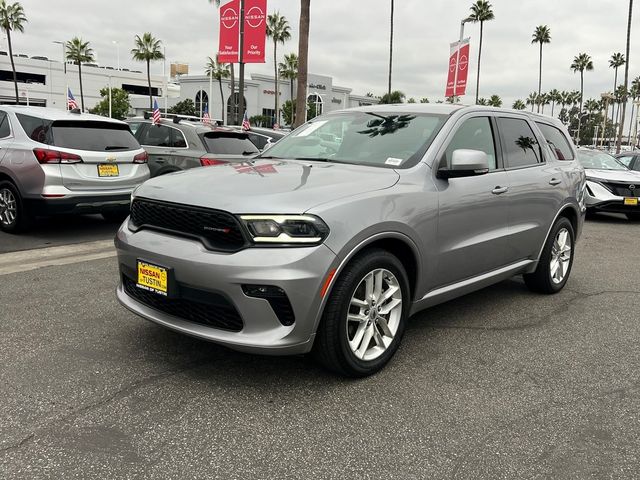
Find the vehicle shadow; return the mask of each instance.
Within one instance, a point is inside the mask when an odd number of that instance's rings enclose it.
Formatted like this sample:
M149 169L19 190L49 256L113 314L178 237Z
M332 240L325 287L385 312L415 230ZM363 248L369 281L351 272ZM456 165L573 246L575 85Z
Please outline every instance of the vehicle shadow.
M633 223L639 223L629 220L624 214L610 213L603 212L601 213L592 213L588 215L586 219L588 222L599 223L603 224L606 223L615 224L620 223L624 224Z

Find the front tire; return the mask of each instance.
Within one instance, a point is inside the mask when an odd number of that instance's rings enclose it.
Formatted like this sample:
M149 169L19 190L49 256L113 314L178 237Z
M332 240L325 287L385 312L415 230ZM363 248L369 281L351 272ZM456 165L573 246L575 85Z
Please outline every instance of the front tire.
M530 274L523 275L525 283L530 290L538 293L553 294L559 292L565 285L570 275L573 262L575 243L575 235L573 227L570 221L564 217L560 217L556 222L551 230L544 247L536 271Z
M6 181L0 181L0 230L9 233L16 234L25 231L31 224L32 219L18 190L13 183Z
M329 370L348 377L365 377L378 371L386 365L398 348L406 326L411 300L409 285L406 273L402 264L397 258L385 250L373 249L360 254L347 265L336 282L332 290L319 326L314 347L314 353L319 362Z

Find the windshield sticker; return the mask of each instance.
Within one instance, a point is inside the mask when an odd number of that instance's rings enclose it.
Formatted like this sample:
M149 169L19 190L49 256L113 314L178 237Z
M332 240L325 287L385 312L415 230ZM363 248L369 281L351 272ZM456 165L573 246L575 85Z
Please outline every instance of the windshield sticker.
M311 124L306 128L302 131L300 133L296 134L296 137L305 137L309 135L327 123L326 119L325 121L321 121L315 122Z
M385 162L386 165L399 166L403 161L403 159L397 158L389 157Z

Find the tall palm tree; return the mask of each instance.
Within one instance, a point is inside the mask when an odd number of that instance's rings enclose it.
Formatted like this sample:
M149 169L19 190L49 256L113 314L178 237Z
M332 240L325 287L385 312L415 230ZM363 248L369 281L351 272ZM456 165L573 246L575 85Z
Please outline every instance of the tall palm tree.
M580 85L579 108L580 112L582 111L584 88L584 71L593 71L593 63L591 57L585 53L581 53L575 57L570 67L574 72L580 72Z
M529 105L531 105L531 112L533 112L534 108L534 107L537 103L537 98L538 96L536 92L531 92L533 93L530 93L526 100L526 104Z
M225 113L225 106L223 90L222 85L222 78L230 78L230 72L227 64L222 64L210 57L208 57L208 60L205 66L205 73L207 76L217 80L219 84L221 99L222 110L221 113L221 119L224 125ZM210 104L212 99L209 99ZM210 115L211 113L209 108Z
M294 99L294 81L297 77L298 73L298 57L294 52L284 56L284 62L280 62L278 67L279 69L279 75L283 78L290 80L290 100L293 105ZM295 120L295 111L296 110L292 109L292 124Z
M631 98L632 102L632 108L630 116L631 120L629 124L629 135L628 133L629 142L631 142L632 126L636 123L634 115L635 106L635 102L640 98L640 76L634 79L631 83L631 87L629 90L629 94ZM634 144L635 146L635 139Z
M557 89L552 89L548 94L550 102L551 100L552 107L551 116L554 116L555 105L561 100L561 93Z
M525 103L522 100L518 99L513 103L512 108L516 110L524 110L526 107Z
M391 0L390 11L390 42L389 65L388 92L388 96L391 94L392 82L393 49L394 29L394 7L395 3L394 0Z
M286 41L291 38L291 30L287 19L276 11L275 13L268 15L267 20L266 33L267 37L272 39L274 46L274 61L275 83L275 106L274 110L275 118L274 122L279 123L280 112L279 101L279 77L277 55L277 47L278 43L284 45Z
M146 62L147 69L148 89L149 93L150 109L153 109L153 99L150 75L150 62L153 61L164 59L164 55L162 49L162 42L147 31L142 37L137 34L134 41L136 46L131 51L133 59L137 61Z
M296 110L298 113L294 126L299 126L305 122L305 115L302 113L306 111L307 105L306 96L307 96L308 50L310 19L310 0L301 0L301 9L299 23L299 40L298 63L297 93L296 106Z
M488 106L498 107L502 107L503 103L501 97L495 94L491 96L487 102Z
M90 47L88 41L83 41L80 37L75 37L66 43L66 51L67 59L72 61L78 65L79 80L81 103L82 112L85 110L83 92L82 74L81 67L82 63L92 62L94 59L93 51Z
M620 120L620 112L621 108L620 107L624 104L626 104L628 100L629 92L625 89L624 85L619 85L614 93L615 102L618 106L617 114L615 119L616 125Z
M537 99L538 111L542 114L544 114L544 107L550 103L549 95L545 93L542 94L538 95Z
M624 85L625 92L628 90L629 72L630 43L633 9L633 0L629 0L628 23L627 27L626 48L625 78ZM622 111L621 120L619 128L618 137L616 144L616 152L619 154L621 147L624 125L626 114L626 101L622 105Z
M550 28L546 25L539 25L535 30L532 36L532 44L539 43L539 74L538 91L538 95L542 94L541 93L542 72L543 58L543 45L551 42Z
M18 2L11 4L7 4L5 0L0 0L0 28L6 32L9 52L9 55L12 68L15 93L16 104L19 104L19 97L17 79L12 48L11 31L24 32L24 25L27 21L23 8Z
M483 26L485 21L490 21L495 18L492 9L492 5L486 0L477 0L471 7L471 15L468 17L475 23L480 22L480 36L478 56L477 74L476 93L476 103L478 102L479 96L480 75L481 59L483 39Z
M623 53L618 52L612 55L609 61L609 67L614 69L614 80L613 89L614 94L618 86L617 82L618 74L618 69L626 63L625 57ZM615 124L616 119L616 115L615 110L616 102L612 102L612 110L611 114L612 124Z

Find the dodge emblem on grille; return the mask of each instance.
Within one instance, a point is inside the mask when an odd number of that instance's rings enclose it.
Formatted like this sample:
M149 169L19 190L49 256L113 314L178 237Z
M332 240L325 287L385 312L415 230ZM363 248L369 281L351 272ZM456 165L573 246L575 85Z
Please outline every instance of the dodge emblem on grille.
M229 228L219 228L207 226L205 226L202 228L206 231L210 231L227 234L231 232L231 229Z

